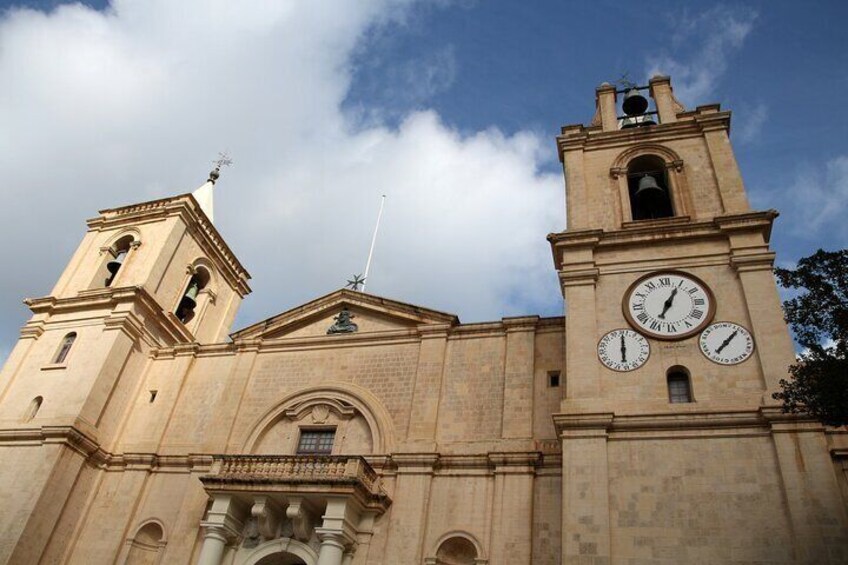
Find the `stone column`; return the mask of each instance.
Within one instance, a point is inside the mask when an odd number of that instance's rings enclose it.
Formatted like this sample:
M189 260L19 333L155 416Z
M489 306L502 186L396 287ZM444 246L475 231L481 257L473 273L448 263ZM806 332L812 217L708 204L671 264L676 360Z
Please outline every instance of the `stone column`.
M618 126L616 102L616 90L615 86L608 83L604 83L596 88L596 102L601 118L602 131L615 131L619 129Z
M215 526L209 526L205 528L204 539L198 563L198 565L221 565L223 556L227 542L227 538L226 533L223 527Z
M342 565L345 548L343 535L339 532L328 531L323 529L316 530L321 541L317 565Z
M207 513L206 519L200 524L205 532L198 565L221 565L222 560L228 541L238 537L243 527L242 517L244 510L232 495L224 494L215 494L212 505Z
M657 75L650 79L649 83L651 96L653 97L657 111L659 115L659 123L664 124L671 123L677 121L677 117L675 107L675 100L673 95L669 76Z

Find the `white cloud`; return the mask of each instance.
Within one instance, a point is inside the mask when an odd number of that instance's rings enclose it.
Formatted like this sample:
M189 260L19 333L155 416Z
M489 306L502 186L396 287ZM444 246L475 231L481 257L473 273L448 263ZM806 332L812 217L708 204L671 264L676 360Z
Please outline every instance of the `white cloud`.
M756 12L747 8L719 5L693 16L685 13L674 17L675 32L672 41L675 52L691 53L690 57L684 58L664 52L648 58L648 76L662 74L674 77L675 95L688 107L710 102L707 97L713 93L717 82L726 71L730 56L740 48L753 28L758 16Z
M768 107L763 103L759 103L751 109L742 108L739 114L741 117L738 124L734 129L734 140L743 143L751 143L757 140L768 118Z
M822 166L804 166L799 169L793 182L782 188L783 212L788 218L789 229L800 238L808 240L819 240L826 234L829 241L848 241L848 224L844 221L848 213L848 156L843 155L829 160Z
M192 190L204 180L211 160L225 147L232 152L236 165L224 172L216 190L216 223L253 277L254 294L244 303L239 325L263 318L340 287L351 274L362 272L381 193L389 194L368 291L454 312L466 320L488 319L557 306L559 297L545 233L564 227L562 177L538 172L538 165L555 151L552 141L525 132L508 137L493 129L465 135L445 125L432 110L409 113L396 130L373 120L367 125L340 110L352 78L351 54L373 26L392 26L409 15L407 2L385 0L320 2L118 1L105 14L77 5L64 6L48 14L24 10L7 11L0 22L0 150L3 205L0 209L0 259L8 271L0 282L0 310L7 326L26 317L19 298L46 294L81 238L85 219L99 209ZM423 62L424 76L422 97L448 87L457 70L449 49ZM4 327L1 342L13 339L12 328Z

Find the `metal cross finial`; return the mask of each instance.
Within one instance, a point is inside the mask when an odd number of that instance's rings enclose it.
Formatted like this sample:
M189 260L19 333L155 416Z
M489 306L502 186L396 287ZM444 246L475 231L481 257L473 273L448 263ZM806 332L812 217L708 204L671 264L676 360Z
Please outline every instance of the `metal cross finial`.
M365 277L358 275L354 275L352 280L347 280L347 284L344 288L350 288L355 291L358 291L360 286L363 286L365 281Z
M615 83L620 85L627 89L629 89L637 87L637 84L633 82L629 79L629 72L623 72L621 76Z
M230 166L233 164L233 160L230 157L227 151L219 152L219 156L218 159L212 161L213 165L216 167L210 172L208 180L214 183L220 176L220 168L223 166Z
M229 166L233 164L233 160L230 157L228 151L220 152L219 151L219 155L218 159L212 161L216 169L220 169L220 167L225 166Z

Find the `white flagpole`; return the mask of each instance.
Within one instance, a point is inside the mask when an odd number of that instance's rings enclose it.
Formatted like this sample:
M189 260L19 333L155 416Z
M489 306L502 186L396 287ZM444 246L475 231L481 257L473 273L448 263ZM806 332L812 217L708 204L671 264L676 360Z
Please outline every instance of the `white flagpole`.
M375 227L369 252L364 274L362 288L362 292L365 292L366 285L375 246L377 235L385 201L386 195L382 195L377 221Z

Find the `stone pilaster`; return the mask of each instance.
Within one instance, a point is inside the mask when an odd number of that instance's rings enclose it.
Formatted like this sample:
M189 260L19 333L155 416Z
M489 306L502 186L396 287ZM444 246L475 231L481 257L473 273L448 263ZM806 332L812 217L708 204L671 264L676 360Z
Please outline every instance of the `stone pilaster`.
M848 518L841 495L833 463L828 450L823 426L819 423L783 414L776 408L762 408L761 413L769 421L794 539L795 560L799 563L834 564L848 562Z
M492 532L492 548L490 552L492 565L530 565L532 561L532 549L533 497L535 467L541 458L540 453L490 453L489 458L494 468L495 477Z
M578 565L608 565L611 561L608 454L607 450L608 430L612 423L613 414L592 414L573 415L558 414L553 416L562 444L562 524L561 529L563 563Z
M430 495L430 489L435 466L438 461L438 454L392 454L392 461L398 466L389 525L388 540L385 553L392 563L420 563L422 559L422 546Z
M436 426L444 370L448 331L450 326L446 324L419 325L421 341L408 436L409 441L421 443L422 449L431 450L435 448Z
M503 323L506 328L506 353L504 383L504 396L502 438L528 438L532 437L533 415L533 399L535 344L535 330L539 317L534 315L525 317L504 318Z

